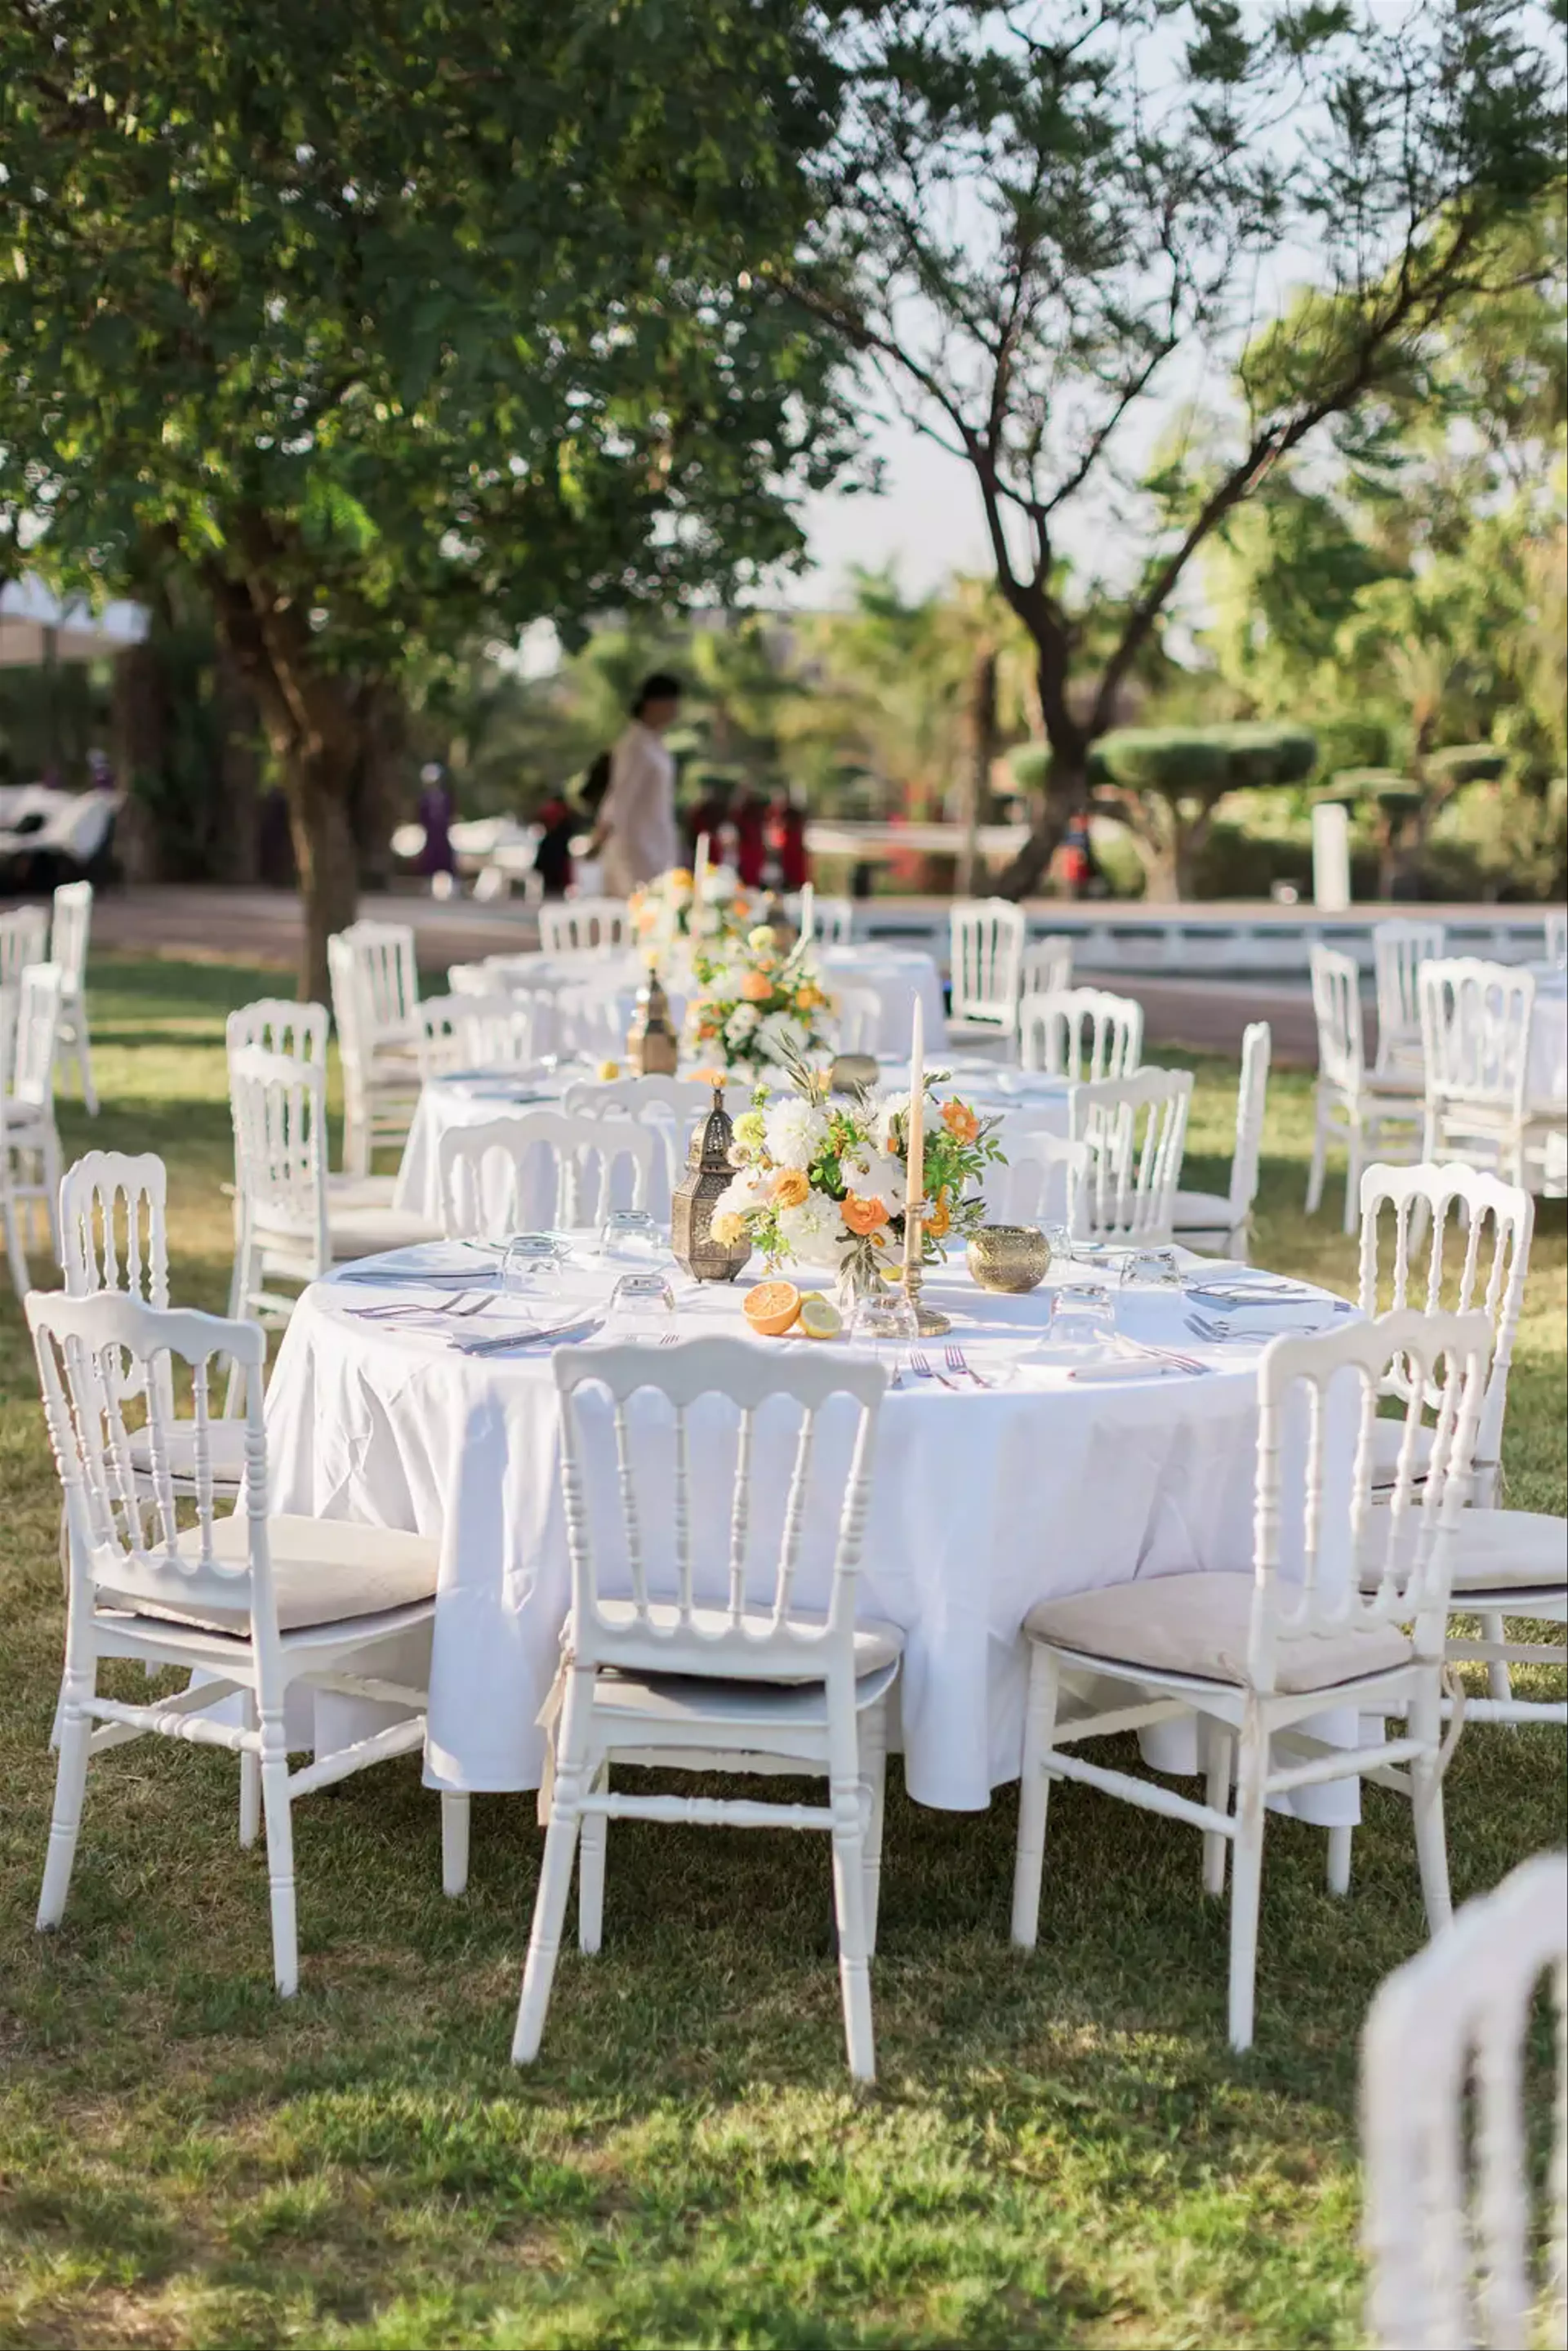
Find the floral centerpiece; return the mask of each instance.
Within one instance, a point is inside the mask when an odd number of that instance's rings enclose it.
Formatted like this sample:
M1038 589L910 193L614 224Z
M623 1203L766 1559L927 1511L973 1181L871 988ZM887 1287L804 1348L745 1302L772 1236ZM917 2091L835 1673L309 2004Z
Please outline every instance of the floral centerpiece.
M692 992L687 1009L688 1043L710 1062L722 1065L730 1074L756 1079L770 1068L793 1073L813 1055L827 1050L819 1022L830 1001L818 982L807 952L799 946L784 953L770 925L759 925L738 942L695 943L692 953Z
M716 1203L712 1230L720 1240L738 1240L748 1233L772 1270L794 1261L834 1267L846 1300L875 1293L902 1266L909 1094L822 1098L819 1081L797 1068L794 1092L767 1100L760 1088L754 1106L736 1119L732 1159L737 1173ZM947 1091L944 1071L927 1076L922 1173L926 1212L922 1226L922 1256L937 1258L949 1233L966 1232L984 1219L980 1182L987 1166L1002 1162L995 1119L981 1119L969 1104Z
M682 867L669 870L631 893L627 904L638 947L646 954L663 954L681 944L705 939L716 942L740 932L753 910L732 868L708 865L700 887L691 871Z

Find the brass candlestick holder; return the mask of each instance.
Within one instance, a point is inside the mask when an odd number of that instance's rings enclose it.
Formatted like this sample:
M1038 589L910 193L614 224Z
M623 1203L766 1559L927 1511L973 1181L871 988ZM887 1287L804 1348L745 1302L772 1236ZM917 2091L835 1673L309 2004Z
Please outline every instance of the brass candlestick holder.
M906 1298L914 1314L918 1331L921 1336L933 1337L944 1334L951 1329L950 1318L922 1300L923 1270L921 1254L923 1218L919 1211L907 1208L905 1219L905 1251L902 1285Z

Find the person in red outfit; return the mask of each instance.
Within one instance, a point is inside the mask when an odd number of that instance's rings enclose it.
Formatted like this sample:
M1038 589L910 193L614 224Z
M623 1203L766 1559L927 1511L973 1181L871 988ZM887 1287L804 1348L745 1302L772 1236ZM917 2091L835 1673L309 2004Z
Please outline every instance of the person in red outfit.
M805 839L805 813L785 795L775 802L770 813L770 831L783 891L797 893L812 876Z
M746 889L757 889L763 886L766 859L765 810L763 803L749 791L744 791L731 809L731 820L735 835L735 864L739 881Z

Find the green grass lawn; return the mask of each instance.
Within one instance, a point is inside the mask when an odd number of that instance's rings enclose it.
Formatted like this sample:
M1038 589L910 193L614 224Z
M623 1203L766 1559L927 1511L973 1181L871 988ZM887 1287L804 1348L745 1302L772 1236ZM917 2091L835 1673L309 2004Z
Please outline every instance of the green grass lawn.
M147 1740L95 1764L65 1930L45 1939L32 1930L53 1783L48 1736L62 1646L57 1499L21 1314L6 1290L0 1320L0 2345L1348 2344L1359 2340L1357 2034L1375 1986L1424 1936L1407 1808L1370 1792L1347 1904L1324 1894L1323 1833L1272 1822L1264 1883L1256 2051L1238 2060L1225 2047L1226 1912L1201 1898L1197 1834L1065 1785L1054 1792L1040 1949L1023 1956L1006 1939L1016 1803L1008 1789L984 1816L919 1811L890 1788L876 2001L880 2087L858 2101L844 2072L824 1839L618 1826L601 1958L563 1957L541 2064L519 2074L506 2058L541 1844L529 1798L476 1799L471 1891L456 1904L440 1896L439 1807L410 1759L352 1780L296 1815L304 1988L286 2005L272 1996L265 1858L236 1846L237 1771L225 1756ZM159 1149L169 1161L175 1295L222 1306L230 1238L222 1015L265 982L240 967L101 962L93 972L93 1044L105 1110L96 1124L63 1105L66 1144ZM1480 1890L1565 1831L1562 1735L1471 1730L1447 1783L1455 1898ZM1562 1202L1543 1206L1512 1385L1505 1466L1512 1502L1564 1510L1564 1220ZM1309 1082L1285 1075L1272 1089L1258 1257L1350 1290L1354 1249L1324 1217L1303 1220ZM1229 1148L1234 1071L1199 1063L1192 1165Z

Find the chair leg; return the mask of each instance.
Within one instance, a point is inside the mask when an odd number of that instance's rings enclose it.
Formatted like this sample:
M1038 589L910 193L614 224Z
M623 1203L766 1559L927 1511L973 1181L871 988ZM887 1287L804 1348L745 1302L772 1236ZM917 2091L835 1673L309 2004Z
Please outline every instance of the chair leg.
M1210 1719L1201 1721L1201 1733L1207 1748L1206 1803L1211 1811L1229 1812L1232 1772L1233 1740L1226 1725ZM1203 1835L1203 1888L1206 1895L1220 1897L1224 1895L1229 1839L1222 1832L1209 1831Z
M58 1723L58 1759L56 1792L36 1922L38 1929L51 1929L60 1923L67 1897L82 1813L88 1762L92 1722L81 1708L91 1686L86 1676L76 1676L67 1668Z
M608 1823L604 1815L585 1817L580 1831L577 1873L578 1948L585 1955L596 1955L601 1948ZM594 1784L596 1792L607 1791L609 1784L609 1767L607 1761L600 1769Z
M442 1792L441 1798L443 1893L450 1897L461 1896L466 1890L469 1870L471 1816L471 1798L467 1793Z
M254 1845L260 1826L261 1795L261 1763L259 1750L242 1750L240 1757L240 1800L239 1841L242 1849ZM242 1727L254 1733L259 1727L259 1717L254 1692L247 1689L241 1693Z
M1351 1882L1354 1832L1352 1824L1331 1826L1327 1833L1326 1878L1327 1890L1334 1896L1348 1896Z
M1506 1659L1495 1658L1488 1661L1488 1695L1493 1701L1509 1704L1512 1697L1510 1669ZM1480 1616L1481 1635L1485 1642L1501 1646L1506 1641L1505 1619L1497 1612L1486 1612Z
M0 1167L0 1186L4 1186L3 1208L5 1245L12 1283L19 1300L25 1297L31 1285L21 1227L16 1200L11 1186L9 1166Z
M862 1827L858 1780L847 1780L833 1786L831 1801L836 1823L832 1833L834 1884L840 1979L848 2064L853 2078L869 2083L876 2078L865 1898L865 1838Z
M867 1953L875 1957L877 1945L884 1819L887 1754L887 1701L886 1697L866 1711L859 1723L861 1771L870 1792L870 1814L865 1839L865 1877L864 1911Z
M95 1117L99 1114L99 1104L92 1075L89 1034L85 1004L78 1001L75 1017L75 1051L79 1072L84 1105L88 1114Z
M1366 1147L1365 1132L1358 1108L1352 1114L1347 1144L1346 1182L1343 1229L1346 1235L1353 1235L1358 1229L1360 1182Z
M275 1985L280 1997L292 1997L298 1990L297 1931L291 1807L282 1703L275 1708L264 1707L261 1713L261 1788L265 1826Z
M1305 1201L1305 1214L1315 1214L1321 1206L1325 1176L1327 1138L1325 1108L1320 1098L1314 1105L1314 1132Z
M1229 2004L1229 2033L1231 2047L1240 2053L1249 2048L1253 2039L1257 1947L1265 1814L1264 1787L1269 1750L1268 1737L1255 1705L1250 1705L1240 1737L1236 1800L1236 1834L1232 1871Z
M1043 1763L1053 1743L1058 1700L1060 1667L1055 1654L1042 1645L1032 1645L1030 1676L1026 1707L1012 1920L1012 1940L1022 1948L1033 1949L1037 1937L1050 1782Z
M581 1820L580 1804L587 1782L587 1716L591 1704L591 1675L578 1671L570 1677L558 1733L557 1757L541 1875L536 1896L512 2048L514 2064L531 2064L538 2053L547 2012L570 1889Z
M1411 1734L1424 1742L1425 1751L1412 1761L1410 1771L1417 1863L1429 1933L1435 1935L1451 1921L1452 1908L1438 1750L1441 1733L1441 1705L1438 1676L1434 1670L1422 1695L1411 1703Z
M62 1155L57 1133L51 1125L47 1127L40 1153L45 1217L53 1262L57 1266L61 1261L61 1232L59 1219L59 1191L62 1174Z

